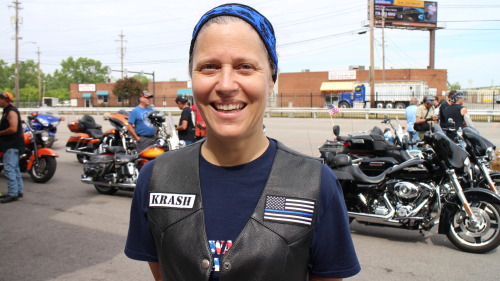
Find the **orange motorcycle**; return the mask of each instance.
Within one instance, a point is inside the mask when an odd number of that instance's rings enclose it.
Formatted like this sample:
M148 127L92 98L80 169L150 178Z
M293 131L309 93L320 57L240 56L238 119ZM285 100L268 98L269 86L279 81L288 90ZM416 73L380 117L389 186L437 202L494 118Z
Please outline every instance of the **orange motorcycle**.
M138 175L141 168L147 163L166 151L179 148L185 145L183 141L179 141L172 118L168 121L168 127L165 123L165 116L160 111L152 111L148 117L152 124L158 127L158 134L154 144L146 148L137 154L127 154L125 149L121 146L108 146L102 154L92 156L84 165L84 172L81 177L81 182L93 185L99 193L111 195L118 190L125 190L132 191L135 187Z
M119 111L118 113L112 114L108 117L108 119L113 127L105 132L102 131L102 126L96 123L93 117L89 115L84 115L81 119L72 121L68 123L68 127L73 134L70 137L66 145L66 152L75 153L79 162L82 163L86 162L91 156L100 154L104 152L107 146L121 146L130 153L135 152L135 142L127 135L128 112L124 111Z
M19 165L21 172L28 172L35 183L44 183L50 180L55 173L57 165L56 159L59 155L53 150L43 146L49 139L49 133L45 130L36 130L32 128L28 122L22 121L26 128L24 135L23 133L25 149L20 153L19 160ZM0 170L3 170L3 162L1 159L3 156L3 152L0 152Z

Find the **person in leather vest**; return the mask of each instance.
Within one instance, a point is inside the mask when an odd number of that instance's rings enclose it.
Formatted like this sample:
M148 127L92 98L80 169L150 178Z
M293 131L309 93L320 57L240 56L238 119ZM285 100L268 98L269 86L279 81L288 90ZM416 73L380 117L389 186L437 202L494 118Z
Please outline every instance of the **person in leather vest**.
M443 113L445 122L448 122L448 119L453 119L455 125L455 129L462 128L467 125L466 119L467 115L467 109L464 105L466 98L465 93L461 92L456 92L452 100L453 103L446 108Z
M155 280L181 281L216 280L226 281L263 280L275 281L340 280L357 274L360 270L349 228L349 222L341 188L334 173L316 158L303 155L288 148L280 142L267 137L262 129L265 109L277 78L278 63L274 31L270 22L253 8L239 4L225 4L208 11L200 20L194 30L191 43L189 65L194 99L207 126L206 138L184 148L166 152L144 166L141 170L132 201L129 231L124 253L130 258L148 262Z
M20 153L24 148L23 134L21 120L19 111L12 103L14 100L13 94L6 92L0 92L0 105L3 109L2 117L0 121L0 151L4 153L2 156L5 176L8 178L8 194L0 196L0 203L9 203L17 200L18 198L23 197L23 190L24 186L19 166L19 157Z

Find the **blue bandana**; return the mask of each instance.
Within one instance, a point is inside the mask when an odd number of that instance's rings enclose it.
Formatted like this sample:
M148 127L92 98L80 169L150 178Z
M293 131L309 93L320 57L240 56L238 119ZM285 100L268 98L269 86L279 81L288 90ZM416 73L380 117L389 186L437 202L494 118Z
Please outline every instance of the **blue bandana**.
M254 9L248 6L241 4L236 4L224 4L214 8L203 15L195 27L193 32L189 54L191 60L193 50L195 41L200 30L206 22L215 17L227 15L228 16L234 16L242 19L251 25L258 33L263 41L276 69L272 75L274 81L276 82L278 65L278 59L276 51L276 39L272 25L264 16Z

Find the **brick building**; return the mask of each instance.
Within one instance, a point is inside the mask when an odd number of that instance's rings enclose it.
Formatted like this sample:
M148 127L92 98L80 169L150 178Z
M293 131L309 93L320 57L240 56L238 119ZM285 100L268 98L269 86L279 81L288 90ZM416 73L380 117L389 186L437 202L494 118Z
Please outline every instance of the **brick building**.
M351 86L356 82L369 80L369 74L368 70L344 71L350 74L345 76L334 75L330 72L308 72L286 73L279 73L278 88L274 101L274 105L278 107L286 107L290 106L297 107L323 107L325 103L325 92L321 90L322 86L324 82L350 82L344 85L351 85L346 89L339 89L339 91L345 91L352 90ZM447 70L441 69L386 69L384 74L382 70L375 70L375 81L423 81L427 83L429 89L439 95L447 90ZM385 74L385 80L381 79Z
M133 106L137 105L137 100L132 100L128 101L120 98L113 94L114 83L107 83L85 84L72 83L70 86L70 98L71 106L76 107L89 107L122 106ZM149 82L147 90L154 94L153 104L160 107L176 107L174 101L178 94L182 95L191 93L190 87L188 81L165 81L163 82Z

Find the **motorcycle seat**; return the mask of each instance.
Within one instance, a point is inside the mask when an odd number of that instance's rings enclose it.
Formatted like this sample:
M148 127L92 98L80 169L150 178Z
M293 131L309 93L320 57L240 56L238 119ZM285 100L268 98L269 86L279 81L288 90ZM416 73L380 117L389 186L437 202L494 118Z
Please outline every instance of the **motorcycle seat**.
M88 129L86 130L89 135L93 138L95 139L99 139L103 137L104 135L102 131L103 130L97 129Z
M138 154L133 154L133 155L121 153L117 154L115 154L115 158L117 163L123 163L132 162L136 160L139 156Z
M110 146L106 147L106 152L113 154L124 153L126 152L124 148L120 146Z

